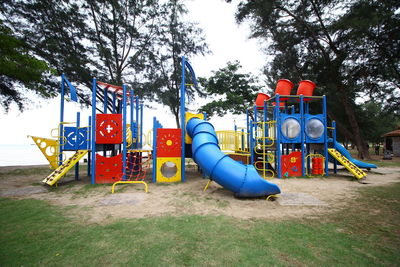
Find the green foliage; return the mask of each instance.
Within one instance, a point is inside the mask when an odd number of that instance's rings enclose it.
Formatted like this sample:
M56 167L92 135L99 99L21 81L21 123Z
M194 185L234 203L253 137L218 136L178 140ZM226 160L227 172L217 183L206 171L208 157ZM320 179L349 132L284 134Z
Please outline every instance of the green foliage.
M9 27L5 26L0 19L0 101L6 113L12 103L16 103L21 111L24 107L25 97L20 88L23 87L43 97L55 96L50 87L45 84L47 77L50 73L50 70L47 64L43 61L38 59L30 53L29 48L23 41L17 38Z
M82 266L105 265L138 265L142 266L175 265L192 265L255 266L261 265L288 266L299 265L303 266L350 265L358 266L371 265L396 265L400 260L398 252L400 241L398 230L400 211L399 201L400 183L389 186L379 187L369 187L362 190L361 197L353 200L338 212L313 219L297 219L281 221L251 220L243 220L222 216L201 216L189 215L177 217L167 216L155 218L126 219L103 225L91 224L81 224L63 216L63 212L71 211L72 207L62 209L50 206L46 202L37 200L0 200L0 211L4 216L0 216L0 262L1 266L32 265Z
M149 60L144 77L146 82L141 85L143 94L158 102L168 106L175 117L177 127L179 127L180 96L181 74L181 56L183 55L190 60L191 57L198 55L205 55L209 52L202 29L200 29L196 23L183 19L187 15L188 11L182 1L178 0L169 0L162 6L161 13L164 19L159 22L159 27L157 32L158 38L154 40L156 44L152 49L146 51L149 55ZM193 100L195 96L202 96L201 92L193 86L187 86L186 92L189 100ZM191 75L186 74L186 84L192 84Z
M254 105L255 99L257 94L260 90L260 87L257 83L257 78L249 74L241 73L240 71L242 67L238 61L233 62L228 62L226 67L222 68L217 71L213 71L213 75L208 78L199 78L199 81L205 92L216 99L208 103L200 108L200 112L206 112L211 116L216 114L219 116L224 116L229 112L233 114L245 114L247 109Z
M361 104L358 112L360 119L360 125L363 130L363 134L368 141L377 143L382 142L382 135L395 129L400 123L400 118L395 114L390 111L386 110L379 102L370 101L365 103Z
M1 15L5 20L6 24L16 32L27 44L33 53L43 59L60 74L64 72L70 80L91 89L91 78L95 77L101 81L119 85L123 83L130 85L139 95L153 100L157 100L169 106L176 113L177 94L175 89L178 85L177 74L179 67L179 56L183 54L190 56L205 53L206 47L200 29L193 23L180 19L187 12L181 1L173 0L161 2L154 0L130 0L126 1L118 0L107 1L49 0L44 1L36 0L17 0L15 1L1 1L0 6ZM79 90L78 95L83 102L90 105L90 90L85 91ZM97 96L102 100L102 92Z

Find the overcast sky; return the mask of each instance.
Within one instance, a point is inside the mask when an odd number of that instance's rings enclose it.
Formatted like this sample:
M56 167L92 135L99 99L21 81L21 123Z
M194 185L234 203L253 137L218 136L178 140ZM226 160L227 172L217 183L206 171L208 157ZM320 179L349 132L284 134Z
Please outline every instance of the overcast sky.
M236 8L236 4L228 4L221 0L190 0L186 2L190 13L190 19L199 23L199 26L203 29L206 36L206 40L212 53L204 57L198 57L189 59L195 71L197 76L205 77L210 75L212 70L216 70L225 66L228 61L239 60L243 66L244 71L259 74L261 69L265 63L266 56L261 53L261 48L257 41L247 39L250 33L248 27L245 25L238 26L235 21L234 16ZM27 144L32 142L27 137L27 135L34 135L44 137L50 137L50 130L57 127L59 120L59 98L47 101L40 101L41 107L33 107L29 110L21 114L13 106L8 115L0 114L1 127L0 128L0 144ZM155 109L145 109L144 114L144 122L145 132L152 127L152 120L153 116L157 116L164 126L174 128L175 126L175 121L168 109L154 104ZM228 116L224 118L213 118L211 121L218 130L229 130L233 129L233 119L242 127L246 116ZM81 111L80 106L70 102L66 107L65 121L75 121L77 111ZM87 125L87 118L91 113L87 110L82 110L81 125Z

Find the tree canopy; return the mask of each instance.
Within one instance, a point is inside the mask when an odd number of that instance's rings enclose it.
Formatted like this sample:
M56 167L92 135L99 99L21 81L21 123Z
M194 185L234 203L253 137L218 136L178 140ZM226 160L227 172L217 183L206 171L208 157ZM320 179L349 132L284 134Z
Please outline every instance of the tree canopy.
M45 83L46 77L50 75L50 69L44 61L39 60L30 54L28 47L24 42L15 37L11 29L4 25L0 19L0 99L3 109L7 111L12 103L16 103L22 111L24 108L24 95L21 88L25 88L43 97L49 97L54 96L51 86Z
M163 103L175 110L175 102L168 101L169 97L158 93L170 91L166 89L166 81L162 82L157 78L169 79L173 75L174 69L170 67L166 68L156 65L164 62L176 62L181 53L195 55L203 53L205 45L200 29L190 22L182 23L181 18L185 12L185 7L180 0L172 0L161 2L154 0L88 0L84 1L74 0L16 0L14 1L2 1L0 5L0 15L8 26L14 31L19 39L26 43L32 54L45 61L50 67L55 69L57 74L65 73L69 79L90 88L91 78L96 77L100 80L108 83L119 84L125 83L133 87L139 95L152 99L159 97ZM79 93L80 99L88 104L90 95L88 91ZM173 63L168 64L174 67Z
M213 96L215 99L200 108L200 112L205 112L211 116L215 115L222 116L226 115L229 112L233 114L245 114L247 109L251 108L254 104L255 98L261 87L257 82L257 78L250 74L241 72L242 67L238 61L233 62L228 62L226 67L220 69L212 72L212 76L208 78L199 78L199 82L208 96Z
M281 78L287 78L295 82L305 79L313 80L317 85L318 93L328 95L329 117L337 121L339 134L347 138L356 144L361 156L368 156L367 146L360 124L360 115L357 111L360 102L373 100L381 105L385 109L399 114L400 88L400 67L399 63L400 51L400 15L398 11L400 7L400 2L393 0L384 1L370 0L331 0L325 1L311 0L305 1L256 0L252 1L241 1L238 5L236 17L239 23L247 21L251 23L252 36L266 41L267 53L273 57L272 62L264 68L271 87Z

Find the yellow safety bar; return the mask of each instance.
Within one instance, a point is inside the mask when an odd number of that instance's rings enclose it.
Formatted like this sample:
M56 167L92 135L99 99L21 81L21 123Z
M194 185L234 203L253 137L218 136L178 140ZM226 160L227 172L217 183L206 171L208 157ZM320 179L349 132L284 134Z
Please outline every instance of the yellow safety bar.
M323 155L319 154L310 154L305 157L305 162L307 162L307 159L313 157L318 158L322 158L324 162L325 161L325 157ZM306 176L309 177L314 177L309 173L308 164L305 164L306 170ZM325 174L325 168L323 168L324 172L320 175L324 176Z
M118 184L144 184L145 188L145 193L148 193L148 184L146 182L142 181L119 181L115 182L112 186L112 190L111 190L113 194L115 191L115 186Z

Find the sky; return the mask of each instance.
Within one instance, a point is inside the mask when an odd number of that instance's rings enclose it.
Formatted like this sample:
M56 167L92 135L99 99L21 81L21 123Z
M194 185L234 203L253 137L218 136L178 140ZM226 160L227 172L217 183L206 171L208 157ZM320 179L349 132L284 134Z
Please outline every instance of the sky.
M239 60L243 67L243 71L259 74L265 63L266 57L261 51L261 46L253 39L249 39L250 31L247 25L237 25L234 16L236 9L236 4L228 4L222 0L188 0L186 4L189 11L189 20L197 22L204 32L212 54L202 57L194 57L189 60L195 71L197 76L206 77L211 75L211 71L224 67L228 61ZM33 142L26 137L30 135L50 138L51 128L57 128L59 120L59 98L51 100L34 100L32 106L21 114L14 105L8 114L0 113L0 144L28 144ZM174 118L168 109L156 103L146 103L153 107L144 109L144 133L152 128L153 116L157 117L164 127L176 128ZM217 130L233 130L234 120L238 126L244 126L245 116L236 116L228 115L223 118L213 117L210 121ZM82 110L79 104L69 103L66 106L65 121L76 122L76 112L81 111L81 125L87 125L88 117L90 113L89 109ZM192 108L194 103L188 103Z

